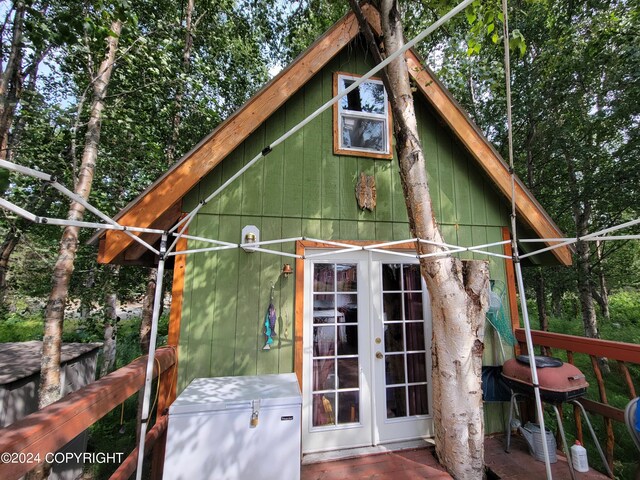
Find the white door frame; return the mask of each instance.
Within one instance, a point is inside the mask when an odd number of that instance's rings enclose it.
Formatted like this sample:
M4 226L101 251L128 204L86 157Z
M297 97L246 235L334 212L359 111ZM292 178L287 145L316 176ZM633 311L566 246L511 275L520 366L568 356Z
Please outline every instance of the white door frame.
M384 361L376 358L376 352L382 349L374 343L374 338L383 338L381 267L382 263L418 263L396 255L360 251L332 254L326 249L316 250L306 249L306 254L323 252L324 256L304 260L304 300L302 372L303 407L302 426L303 452L307 453L353 447L375 445L382 443L433 436L431 411L428 415L387 420L385 415L386 409L385 372ZM313 324L310 320L313 316L313 265L318 263L339 264L353 263L357 265L358 294L358 339L360 403L359 422L355 424L340 425L332 427L311 427L312 401L312 372L311 363L313 339ZM430 339L431 341L431 323L430 310L425 286L422 280L425 334L428 399L430 408L432 408Z

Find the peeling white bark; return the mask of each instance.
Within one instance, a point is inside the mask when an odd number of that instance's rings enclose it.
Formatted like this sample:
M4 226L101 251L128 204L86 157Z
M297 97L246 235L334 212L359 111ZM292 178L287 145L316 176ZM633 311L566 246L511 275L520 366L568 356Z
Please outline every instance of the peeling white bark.
M433 332L432 352L433 366L432 373L436 451L440 461L455 478L461 480L481 479L484 475L484 433L481 382L483 328L488 304L489 278L487 261L463 261L450 257L421 259L421 270L431 297ZM443 239L434 216L426 172L426 163L419 137L408 71L406 61L401 56L385 68L383 78L392 107L396 145L402 183L412 236L441 243ZM403 47L404 39L397 0L380 0L381 23L385 53L389 56ZM352 8L357 15L370 49L379 63L381 56L378 45L355 0L350 0ZM439 252L439 247L420 244L418 249L421 254Z

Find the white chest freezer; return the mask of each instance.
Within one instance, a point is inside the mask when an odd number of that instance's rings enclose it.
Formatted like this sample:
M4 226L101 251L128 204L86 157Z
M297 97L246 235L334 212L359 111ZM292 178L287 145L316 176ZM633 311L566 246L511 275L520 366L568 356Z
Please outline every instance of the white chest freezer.
M163 480L300 480L301 405L302 401L296 376L292 373L255 376L204 378L195 379L180 395L169 409L169 415Z

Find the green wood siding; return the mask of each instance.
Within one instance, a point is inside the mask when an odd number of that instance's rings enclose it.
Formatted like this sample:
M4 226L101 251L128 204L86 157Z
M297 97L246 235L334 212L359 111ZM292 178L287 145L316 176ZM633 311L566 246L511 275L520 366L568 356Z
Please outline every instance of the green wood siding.
M303 236L330 240L401 240L409 237L406 209L396 161L333 155L332 111L327 111L279 146L226 189L219 197L204 207L190 226L190 234L239 243L242 226L253 224L260 228L262 240ZM215 253L190 255L187 260L184 303L180 342L179 391L196 376L245 375L264 373L293 371L294 276L285 279L279 275L284 262L293 264L294 260L266 254L232 250ZM464 148L435 116L424 100L416 101L419 128L427 160L427 168L434 208L446 241L467 246L501 240L501 227L508 225L507 206ZM186 211L218 187L266 146L315 110L332 96L333 71L364 73L370 68L355 47L345 50L251 135L185 198ZM357 206L354 188L361 172L376 176L377 206L374 212L362 211ZM274 301L278 314L278 340L271 351L264 351L263 320L269 301L272 284L274 288ZM500 361L488 328L486 338L485 364L493 364ZM504 261L490 256L491 277L505 281ZM292 243L272 248L294 253L296 247ZM201 242L190 242L189 248L205 247ZM487 258L468 253L461 258Z

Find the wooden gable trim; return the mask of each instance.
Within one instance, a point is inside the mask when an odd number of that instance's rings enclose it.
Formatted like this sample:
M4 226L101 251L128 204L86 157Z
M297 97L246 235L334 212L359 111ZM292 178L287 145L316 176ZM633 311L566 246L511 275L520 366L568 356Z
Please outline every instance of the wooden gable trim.
M135 200L118 220L122 225L149 226L171 206L177 202L207 174L319 71L340 51L351 42L360 31L354 14L348 14L333 27L287 68L269 83L265 87L180 161L166 174L147 191ZM98 261L102 263L110 263L132 243L132 239L120 231L106 231L107 241L99 253Z
M460 140L503 194L510 199L511 195L511 176L507 165L498 153L475 125L462 108L413 50L409 50L404 54L410 75L415 81L418 88L427 100ZM516 208L527 225L542 238L554 238L561 232L533 196L517 178L515 191L516 199ZM381 33L379 14L376 10L370 8L363 11L368 22L377 33ZM567 247L554 249L552 252L563 265L570 265L572 261L571 253Z
M144 193L130 204L117 219L124 225L149 226L177 202L271 115L320 70L343 48L351 42L359 32L358 24L353 13L349 13L232 116L215 130ZM424 65L412 50L405 54L410 73L422 94L465 146L473 157L506 197L511 199L511 181L508 167L499 155L445 88ZM518 180L516 184L516 206L524 222L542 238L563 236L560 231L526 187ZM102 263L112 263L134 240L119 231L107 231L97 259ZM364 4L363 12L374 29L380 32L379 13L372 7ZM563 265L571 265L571 253L566 246L551 251Z
M406 57L410 74L415 80L419 89L477 161L489 177L507 198L511 198L512 191L510 169L500 156L474 125L458 104L450 96L444 88L420 62L415 53L408 51ZM517 179L515 185L516 207L518 212L525 223L542 238L554 238L559 234L559 230L526 187ZM570 250L566 247L551 250L557 259L564 265L571 265L572 261Z

